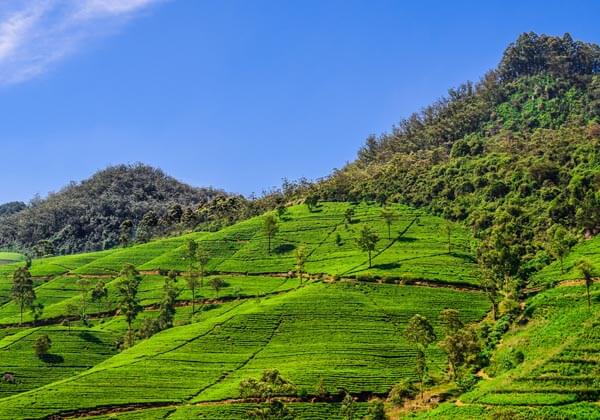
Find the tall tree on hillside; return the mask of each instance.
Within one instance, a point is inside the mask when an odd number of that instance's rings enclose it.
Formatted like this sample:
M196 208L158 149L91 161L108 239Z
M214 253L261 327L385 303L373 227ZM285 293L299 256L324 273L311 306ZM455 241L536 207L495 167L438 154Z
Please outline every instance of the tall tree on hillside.
M353 207L348 207L345 211L344 215L345 219L345 223L350 224L354 223L353 222L353 218L355 213L355 211Z
M591 308L591 302L590 289L593 283L593 280L595 268L588 260L580 260L577 264L577 269L584 279L586 288L588 308Z
M393 209L388 207L385 207L381 209L381 216L384 220L387 226L388 236L388 240L391 240L391 229L393 222L397 219L398 215L397 214Z
M172 327L176 309L175 307L177 298L181 291L176 287L174 277L169 275L165 277L165 281L163 287L163 296L160 303L159 309L158 324L159 330L163 330Z
M216 294L216 298L218 299L219 295L219 291L223 288L227 286L227 284L223 279L216 277L210 280L210 286L214 289Z
M364 252L368 253L369 264L369 268L373 267L372 266L372 252L374 251L379 238L377 234L373 229L366 225L365 224L359 233L359 237L357 239L357 244L360 249Z
M271 255L271 243L272 239L277 233L279 229L277 222L277 220L273 214L267 214L264 219L263 226L263 233L267 236L268 240L268 254Z
M300 282L300 286L302 283L303 275L307 258L307 251L305 246L301 246L296 249L295 253L296 267L296 271Z
M103 301L107 302L108 300L108 290L105 283L102 281L98 281L95 285L91 292L91 301L95 303L99 304Z
M132 237L133 231L133 222L129 219L127 219L121 223L119 230L119 244L123 247L129 246Z
M13 275L13 281L11 293L12 299L18 304L20 311L20 323L23 323L23 313L26 308L33 309L36 298L33 281L27 265L16 269Z
M423 384L424 378L427 372L426 355L427 347L435 341L437 337L430 322L424 317L416 313L409 321L404 331L404 335L407 340L415 346L416 350L416 370L419 377L421 396L423 399Z
M308 207L309 211L309 212L313 212L316 207L317 207L319 199L318 195L312 194L306 197L304 201L304 204Z
M138 297L138 289L141 282L141 278L138 272L132 264L126 264L120 273L121 280L120 280L117 286L119 295L118 306L121 314L124 315L128 326L127 341L129 346L133 345L134 336L132 328L132 325L139 313L143 310Z
M576 243L576 239L566 228L561 225L555 224L547 231L548 241L546 248L551 255L559 261L560 265L561 274L564 274L564 258L568 253L572 246Z
M184 251L183 258L186 263L188 269L186 279L188 287L192 293L192 317L195 313L196 289L198 285L198 274L196 269L198 264L198 245L196 241L191 238L186 244Z
M460 367L474 361L480 352L479 338L474 329L464 325L460 318L458 311L453 309L444 309L440 314L439 319L444 328L445 335L443 340L438 343L439 347L446 352L447 355L449 372L452 379L457 378Z
M210 259L210 255L209 251L200 244L199 244L197 248L196 253L199 269L200 285L201 289L203 286L203 282L205 274L206 265L207 265Z
M81 299L80 309L80 314L81 320L85 323L87 323L87 309L88 297L90 293L90 290L92 286L92 282L88 279L84 278L79 278L76 283L76 285L79 290Z

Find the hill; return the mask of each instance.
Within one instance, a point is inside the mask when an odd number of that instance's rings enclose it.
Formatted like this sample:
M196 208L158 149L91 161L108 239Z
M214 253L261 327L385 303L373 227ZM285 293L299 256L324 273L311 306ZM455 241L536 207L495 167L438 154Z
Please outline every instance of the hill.
M161 170L138 164L133 166L121 165L107 168L95 174L90 178L79 183L73 183L58 192L50 194L47 198L34 200L29 206L4 205L5 212L0 213L0 248L21 249L40 255L63 254L112 248L122 242L121 226L126 220L130 225L125 233L125 239L131 241L137 239L143 240L157 234L164 234L179 227L182 215L186 208L194 209L222 193L210 188L194 188L165 175ZM173 217L169 218L167 212L174 209ZM145 225L140 226L145 215L147 217Z
M32 260L31 268L37 299L45 308L35 325L33 316L27 312L21 325L18 306L10 300L9 289L15 265L0 268L0 295L5 303L0 308L0 371L12 373L16 383L0 383L0 418L13 416L32 417L125 410L126 415L155 416L162 405L183 418L190 415L243 416L254 407L240 396L239 384L242 380L260 375L265 369L276 368L306 396L288 404L297 415L338 417L340 406L337 400L308 403L322 377L327 394L336 395L341 388L358 397L357 409L365 414L367 397L386 394L401 378L414 378L412 348L402 334L407 322L417 312L430 318L439 337L445 334L437 316L443 309L456 308L464 322L479 321L489 309L488 298L474 287L477 268L474 264L469 232L459 225L450 226L450 239L438 235L444 220L403 205L388 206L395 216L388 230L381 207L375 204L321 203L314 207L292 206L276 218L279 229L273 238L271 255L262 229L271 213L247 220L215 232L199 232L120 249L92 253ZM146 319L154 319L163 296L164 276L159 275L173 269L181 271L174 326L116 355L112 341L124 335L128 324L117 312L120 279L119 271L125 262L135 263L142 274L139 288L140 304L146 309L134 325L141 332ZM196 316L191 315L191 292L184 281L186 273L181 254L191 238L211 254L203 287L198 287ZM85 291L79 283L84 275L90 291L99 282L107 284L108 300L86 304L87 326L77 320ZM379 235L370 269L367 255L354 242L364 226L368 226ZM302 282L287 271L294 271L294 251L301 246L307 248L306 275ZM37 360L31 347L41 335L48 335L53 343L49 360ZM442 377L445 369L444 353L434 347L428 351L431 376ZM223 288L217 291L209 286L215 277L224 280ZM85 356L74 365L69 360L85 348ZM224 405L218 401L237 400L238 404Z

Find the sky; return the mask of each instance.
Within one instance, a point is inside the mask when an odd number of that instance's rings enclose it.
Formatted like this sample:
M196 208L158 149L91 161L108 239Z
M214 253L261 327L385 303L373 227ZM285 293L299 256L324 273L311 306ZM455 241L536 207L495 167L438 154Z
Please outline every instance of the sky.
M85 178L111 164L143 162L161 168L167 173L194 186L210 186L248 195L280 185L282 179L319 178L353 160L367 135L387 132L394 124L444 95L448 89L468 80L477 81L486 71L496 66L506 46L525 30L558 35L569 31L575 39L600 43L600 1L483 1L289 0L5 0L0 3L0 152L1 158L0 203L16 200L26 201Z

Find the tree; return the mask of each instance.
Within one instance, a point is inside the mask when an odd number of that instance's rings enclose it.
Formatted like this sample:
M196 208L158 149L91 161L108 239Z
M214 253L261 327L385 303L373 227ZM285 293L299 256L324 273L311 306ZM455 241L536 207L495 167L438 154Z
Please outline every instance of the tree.
M90 290L92 284L90 280L85 278L79 278L76 283L78 289L79 289L81 297L81 307L80 316L82 321L86 324L87 314L87 307L88 297Z
M138 272L132 264L126 264L123 268L120 274L121 279L117 286L119 295L118 306L121 314L124 315L128 326L127 342L129 346L133 345L134 336L133 336L132 325L138 315L143 309L143 308L140 304L138 296L138 289L141 282L141 278Z
M354 398L350 394L346 392L341 404L340 411L340 416L345 420L353 420L356 413L356 406Z
M210 252L200 245L199 244L196 253L199 268L200 282L200 287L203 288L203 281L205 274L205 269L210 259Z
M224 286L225 288L227 284L223 279L215 277L210 280L210 284L213 289L214 289L216 293L216 297L218 298L219 292Z
M372 251L374 251L379 238L376 232L366 225L364 225L359 234L357 241L358 247L364 252L368 253L369 264L369 268L373 267L372 266Z
M95 285L91 292L91 301L95 303L99 304L103 301L107 301L108 299L108 290L105 283L102 281L98 281Z
M175 286L175 281L172 276L166 276L163 288L163 296L161 300L159 308L158 323L159 329L162 330L172 327L174 318L176 311L176 301L181 291Z
M451 242L453 226L451 222L449 221L445 221L444 224L443 230L447 238L448 248L448 253L451 253Z
M34 343L34 349L35 353L38 358L42 359L47 356L52 344L51 340L47 334L39 335Z
M405 329L404 334L405 338L416 347L416 368L419 378L421 394L421 399L423 396L423 381L427 371L426 360L426 353L427 347L437 339L437 337L430 322L424 317L416 313L409 321Z
M345 211L344 215L345 219L345 221L347 224L351 224L353 223L353 219L355 212L354 208L352 207L348 207Z
M588 308L591 308L591 302L590 289L593 283L593 280L595 268L592 263L587 260L580 260L576 266L579 272L583 277L585 282L587 298Z
M133 232L133 222L129 219L127 219L121 223L119 230L119 243L122 247L126 247L130 244Z
M306 248L305 246L301 246L296 249L295 253L296 265L296 270L298 277L300 281L300 286L302 283L303 275L306 261L307 259L307 253Z
M151 239L158 224L158 218L156 214L153 210L148 210L144 215L137 227L136 238L138 241L143 243L148 241Z
M263 226L263 233L267 236L268 240L268 254L271 255L271 243L272 239L277 233L279 229L278 227L277 220L273 214L267 214L264 219Z
M13 281L11 293L12 299L19 305L20 313L20 323L23 323L23 313L26 308L33 309L36 298L33 281L30 273L28 267L18 267L13 274Z
M248 418L256 418L262 420L291 420L295 418L294 416L281 401L274 400L269 402L267 406L258 407L253 409L245 413Z
M480 348L477 334L471 327L466 327L460 318L458 311L453 309L445 309L440 313L439 320L444 327L446 337L438 344L440 348L446 352L449 366L449 372L452 378L456 380L458 368L467 363L474 361L480 350Z
M391 229L393 222L398 218L397 214L394 210L390 208L385 207L381 209L381 215L385 222L387 226L388 234L388 240L391 240Z
M192 293L192 317L195 313L196 289L198 284L196 268L198 263L198 244L191 238L186 244L184 252L183 258L187 264L188 271L186 279L188 287Z
M372 399L369 403L367 411L367 415L365 416L365 420L385 420L389 417L385 414L385 409L383 401L379 399Z
M310 212L313 212L314 210L318 204L319 198L317 195L311 194L305 198L304 202L308 208Z
M565 228L561 225L555 224L547 232L548 239L547 248L549 254L559 261L560 265L561 274L564 274L564 258L568 253L571 248L576 242L576 238Z
M63 321L63 324L66 323L68 327L68 332L70 335L71 329L71 323L72 319L76 319L80 314L79 308L76 304L72 303L68 303L65 308L65 314L66 316Z
M257 398L269 400L274 396L295 394L297 390L295 385L283 377L277 369L265 369L259 379L251 378L245 379L241 381L239 386L240 392L240 396L243 398Z

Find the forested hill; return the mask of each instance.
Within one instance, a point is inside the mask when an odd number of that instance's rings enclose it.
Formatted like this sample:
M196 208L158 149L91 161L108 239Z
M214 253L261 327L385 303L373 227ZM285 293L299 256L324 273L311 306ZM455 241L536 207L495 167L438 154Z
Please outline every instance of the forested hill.
M73 183L58 192L50 194L47 198L35 200L27 206L16 204L7 205L5 214L0 214L0 247L33 251L36 255L61 254L110 248L120 243L134 241L144 242L153 236L160 235L180 226L182 222L192 225L196 223L196 208L225 193L208 188L194 188L166 175L161 170L138 164L133 166L123 165L110 167L79 183Z
M525 33L507 47L497 68L490 71L477 83L467 83L449 91L448 96L402 121L388 133L368 138L357 159L312 187L312 194L326 200L353 200L372 199L407 203L428 208L431 212L470 224L479 237L487 239L488 252L498 241L508 245L513 257L530 262L520 269L527 270L546 264L549 257L543 249L549 234L561 226L581 238L596 234L600 227L600 124L600 46L573 40L569 34L559 37Z

